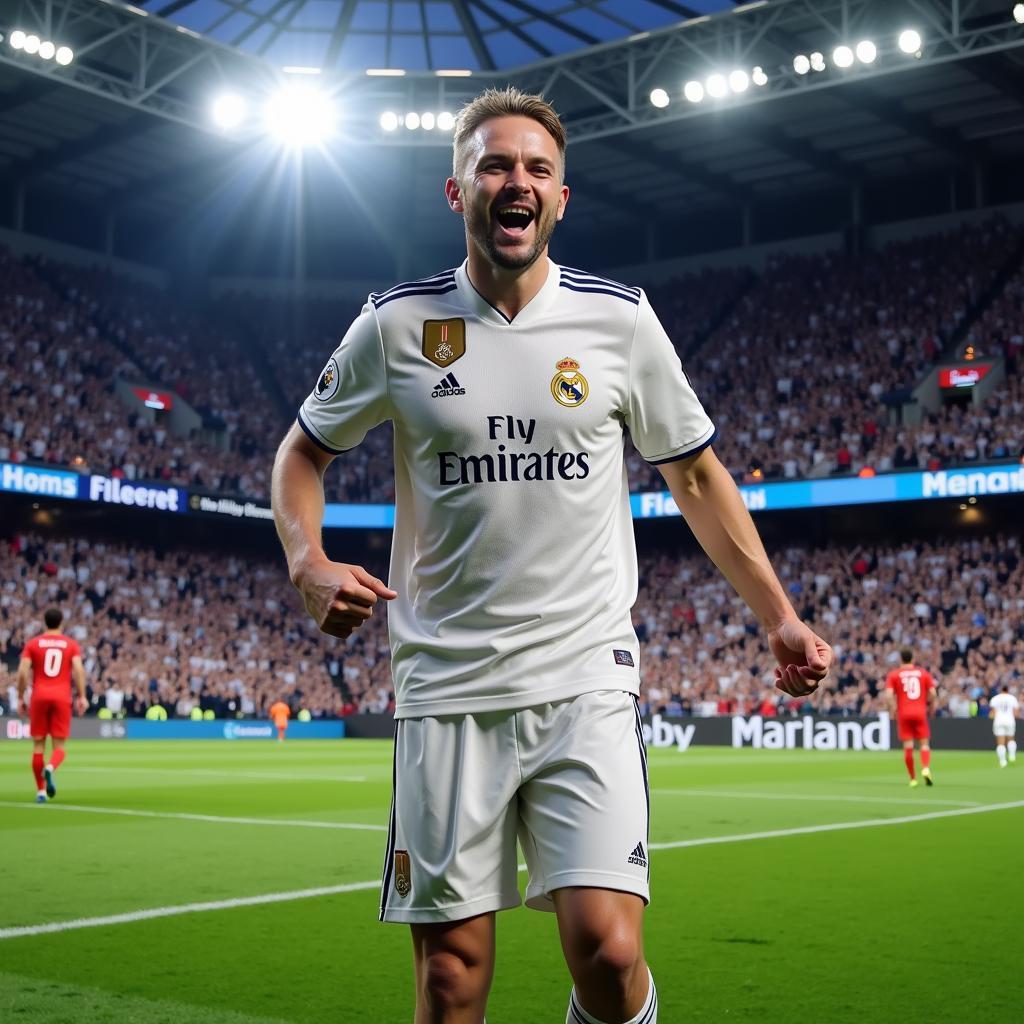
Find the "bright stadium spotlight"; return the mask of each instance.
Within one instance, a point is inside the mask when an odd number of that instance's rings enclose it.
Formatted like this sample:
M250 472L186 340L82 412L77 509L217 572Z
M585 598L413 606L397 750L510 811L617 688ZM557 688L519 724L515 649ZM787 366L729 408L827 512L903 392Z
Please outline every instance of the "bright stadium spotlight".
M708 77L705 83L707 94L714 98L721 98L727 95L728 91L728 83L726 78L723 74L715 73Z
M811 64L810 59L805 55L801 54L794 57L793 64L794 71L800 75L805 75L811 70Z
M692 103L699 103L704 99L705 93L704 86L699 81L691 80L686 83L684 89L684 95L687 100Z
M405 114L404 123L406 129L413 131L418 129L420 126L420 119L419 114L413 112Z
M436 122L436 116L431 112L426 112L421 115L421 128L427 131L431 131L435 128Z
M335 113L330 97L310 85L296 83L288 85L270 99L266 109L266 124L270 133L284 144L295 147L315 145L333 133Z
M854 52L849 46L841 45L834 49L832 56L833 62L836 66L842 69L846 69L852 66L854 62Z
M904 54L913 55L920 53L922 45L922 38L919 32L914 29L906 29L901 32L898 38L898 47Z
M655 88L650 92L649 99L650 103L655 107L660 109L668 106L670 102L670 98L668 92L662 88Z
M855 52L858 60L865 64L870 64L874 62L877 56L877 46L870 40L861 40L856 46Z
M768 77L763 68L759 66L754 66L751 76L751 79L755 86L762 87L768 83Z
M437 124L439 130L444 131L449 131L454 128L455 120L454 114L448 111L444 111L438 115Z
M74 56L73 50L69 47L65 46L61 46L56 49L55 59L56 63L61 66L66 66L72 63Z
M381 129L387 132L394 132L399 126L400 120L397 114L392 111L386 111L380 115L380 125Z
M25 37L23 48L25 52L34 55L38 53L41 43L40 38L33 34Z
M244 121L247 111L247 107L243 98L234 93L223 93L214 100L211 110L212 119L218 128L229 131L235 129Z
M1012 15L1015 21L1019 24L1024 25L1024 3L1017 3L1012 10Z
M56 48L53 42L49 41L43 41L40 46L38 54L40 58L47 60L54 59Z
M810 55L810 66L813 71L818 72L822 72L825 70L826 66L824 55L820 52L816 51Z
M750 82L750 77L746 71L740 69L736 69L731 72L728 78L729 87L734 93L739 94L744 92L749 88Z
M18 50L22 50L24 47L26 39L26 33L21 30L15 30L11 32L8 42L12 49Z

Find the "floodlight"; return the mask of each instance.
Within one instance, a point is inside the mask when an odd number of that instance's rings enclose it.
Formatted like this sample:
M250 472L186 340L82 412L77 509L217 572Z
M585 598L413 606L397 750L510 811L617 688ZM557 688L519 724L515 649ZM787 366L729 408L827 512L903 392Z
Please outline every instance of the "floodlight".
M244 121L247 111L246 103L239 95L232 93L223 93L214 100L211 111L212 118L217 127L226 130L231 130L237 127Z
M298 147L316 144L332 133L336 114L329 96L310 85L295 83L286 86L269 100L266 110L266 124L271 134L285 144Z
M409 130L417 130L420 126L420 118L418 114L414 112L410 112L405 115L404 122L405 127Z
M38 53L41 43L40 37L33 35L25 36L23 48L26 53L33 54Z
M651 104L657 108L664 108L668 106L670 102L670 97L666 90L662 88L656 88L651 91L649 98Z
M436 116L431 112L426 112L421 115L420 123L422 129L429 131L433 130L436 124Z
M380 115L380 126L384 131L391 132L396 130L399 126L400 120L397 114L392 111L386 111Z
M855 50L857 59L866 64L870 64L874 62L877 56L877 48L873 41L869 40L861 40L857 45Z
M55 59L57 64L63 66L69 65L74 60L74 54L71 48L66 46L61 46L56 49Z
M693 80L686 83L684 90L684 95L687 100L693 103L699 103L704 99L705 93L704 86L699 81Z
M40 58L47 60L53 59L56 51L55 45L50 41L43 41L40 46L38 53Z
M709 95L715 98L721 98L727 95L728 91L728 83L724 75L718 73L714 73L708 77L705 83L706 90Z
M744 92L749 88L750 82L750 77L746 71L740 69L736 69L731 72L728 78L728 83L730 88L733 92L738 94Z
M922 44L922 38L919 32L913 29L908 29L901 32L898 38L898 45L900 50L904 53L910 55L914 55L920 52Z
M810 56L810 66L813 71L818 72L824 71L826 66L824 57L822 53L815 51Z
M445 111L439 114L437 120L438 129L444 131L449 131L453 129L455 121L454 115L451 112Z
M793 64L794 71L800 75L805 75L810 71L811 65L809 58L805 55L801 54L794 57Z
M21 30L15 30L10 34L9 41L9 45L16 50L20 50L24 48L26 37L26 33Z
M768 82L768 77L761 66L754 67L751 75L751 79L755 86L761 87L766 85Z
M833 62L836 66L842 69L846 69L852 66L854 62L854 52L849 46L841 45L834 49L832 56Z
M1024 3L1017 3L1014 7L1012 13L1014 20L1019 24L1024 25Z

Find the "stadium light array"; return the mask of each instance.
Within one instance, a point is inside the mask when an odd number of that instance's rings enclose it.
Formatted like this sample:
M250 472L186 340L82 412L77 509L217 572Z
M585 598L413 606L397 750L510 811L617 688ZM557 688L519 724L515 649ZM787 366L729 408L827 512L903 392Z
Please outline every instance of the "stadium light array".
M1015 21L1019 24L1024 25L1024 3L1018 3L1013 7L1012 14Z
M922 38L919 32L914 29L905 29L900 34L897 41L899 49L905 54L910 55L917 55L921 52L922 42Z
M224 93L217 97L211 107L211 116L216 126L222 130L229 131L236 129L245 121L248 112L245 100L240 96L234 93Z
M660 109L668 106L670 102L670 98L668 92L662 88L654 88L649 95L649 102L655 107Z
M727 74L720 72L711 73L703 82L695 79L686 82L683 89L683 94L686 100L693 104L701 103L707 97L721 100L730 94L739 95L748 91L751 85L761 87L767 84L768 78L762 66L756 66L751 71L741 68L734 69Z
M806 55L800 54L794 57L793 64L794 71L801 76L807 74L811 69L810 58Z
M719 99L724 97L728 94L729 88L728 82L724 74L718 73L710 74L704 83L707 94L713 98Z
M684 95L687 100L692 103L699 103L704 99L705 95L704 85L700 81L692 80L687 82L684 88Z
M877 48L875 43L870 40L862 40L856 45L855 52L857 59L865 64L870 64L874 62L877 56Z
M455 117L450 111L434 112L409 112L402 114L392 111L384 111L379 118L379 127L385 132L392 133L402 126L410 131L430 131L437 130L443 132L451 131L454 127Z
M74 51L66 45L59 45L49 40L43 39L33 33L28 33L20 29L14 29L7 38L8 45L14 50L23 52L31 56L36 56L43 60L54 60L59 66L66 66L74 60ZM4 36L0 34L0 42Z
M855 57L853 50L848 46L844 44L836 47L833 51L832 56L833 63L841 69L847 69L854 65Z
M816 52L811 53L809 60L811 70L818 72L822 72L825 70L826 66L824 55L820 52Z
M746 91L750 85L750 77L748 73L741 69L735 69L729 75L728 80L729 88L736 94L740 94Z
M290 84L271 97L266 106L265 115L266 126L270 134L286 145L300 148L320 143L333 134L336 118L334 104L328 95L310 86L303 87L296 84Z
M768 81L768 76L762 67L756 65L751 74L751 80L755 86L760 87L767 85Z

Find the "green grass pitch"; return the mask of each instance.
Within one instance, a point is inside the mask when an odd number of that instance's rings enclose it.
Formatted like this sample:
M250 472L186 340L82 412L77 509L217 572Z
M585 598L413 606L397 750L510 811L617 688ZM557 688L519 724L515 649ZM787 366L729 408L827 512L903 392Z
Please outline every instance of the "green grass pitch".
M14 1024L279 1024L283 1022L411 1022L411 947L404 927L377 924L376 912L390 791L390 744L373 741L258 743L72 741L53 804L35 806L28 743L0 743L0 1020ZM651 752L653 901L647 915L647 951L659 985L661 1024L700 1022L983 1022L1024 1020L1024 987L1019 983L1024 921L1024 762L1000 771L993 753L935 753L935 788L908 789L900 753L770 752L722 749ZM499 961L488 1016L489 1024L562 1024L569 986L551 916L521 909L498 916ZM15 930L76 921L90 925L28 935ZM168 916L137 920L135 914L168 907ZM296 897L303 890L344 887L349 890ZM245 903L266 894L282 894L277 902ZM94 920L117 915L129 919L97 925Z

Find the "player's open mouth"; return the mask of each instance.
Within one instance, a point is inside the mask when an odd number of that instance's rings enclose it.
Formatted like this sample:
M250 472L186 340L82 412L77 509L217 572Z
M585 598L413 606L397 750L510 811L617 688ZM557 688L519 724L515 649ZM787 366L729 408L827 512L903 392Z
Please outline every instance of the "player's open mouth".
M495 219L505 234L512 237L518 237L524 234L534 219L534 211L525 205L519 204L506 204L498 207L495 213Z

